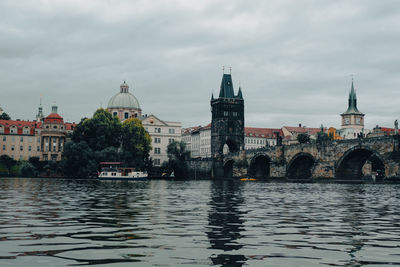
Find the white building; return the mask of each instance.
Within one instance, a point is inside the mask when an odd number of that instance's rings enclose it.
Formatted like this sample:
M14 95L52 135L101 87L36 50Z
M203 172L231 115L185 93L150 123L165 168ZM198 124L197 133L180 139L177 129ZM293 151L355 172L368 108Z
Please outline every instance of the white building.
M152 149L150 152L150 156L153 160L154 166L160 166L163 162L168 160L167 151L168 144L174 141L181 142L181 123L179 122L164 121L158 118L154 114L146 117L142 120L143 128L150 134L152 141L151 145Z
M191 158L206 158L211 157L211 123L203 127L199 126L194 127L186 128L182 130L182 139L185 143L187 148L190 152ZM255 149L264 147L269 146L275 146L277 142L276 138L278 133L281 137L283 135L281 129L267 128L259 128L245 127L245 149ZM223 152L226 153L227 151Z

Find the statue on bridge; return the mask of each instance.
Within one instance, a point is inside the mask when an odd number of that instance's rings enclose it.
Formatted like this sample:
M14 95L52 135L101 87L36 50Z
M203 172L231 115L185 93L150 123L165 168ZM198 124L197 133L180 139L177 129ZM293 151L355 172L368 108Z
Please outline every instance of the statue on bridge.
M398 120L396 119L394 123L395 129L395 133L393 134L398 135Z

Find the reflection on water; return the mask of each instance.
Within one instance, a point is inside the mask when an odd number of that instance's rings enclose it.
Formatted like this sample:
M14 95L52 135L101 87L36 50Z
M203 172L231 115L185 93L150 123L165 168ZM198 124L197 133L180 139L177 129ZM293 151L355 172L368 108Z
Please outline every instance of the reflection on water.
M240 250L243 246L240 242L241 234L244 230L243 224L245 214L240 208L245 202L241 192L241 188L242 184L229 181L217 181L211 184L210 197L209 225L209 229L207 233L212 249L216 249L223 252ZM246 257L243 255L234 253L232 254L221 253L221 254L210 256L215 265L228 266L241 266L246 261Z
M0 179L0 266L72 266L77 265L130 266L136 263L140 266L343 266L400 266L400 185L319 184L273 183L219 181L155 181L134 183L38 179Z

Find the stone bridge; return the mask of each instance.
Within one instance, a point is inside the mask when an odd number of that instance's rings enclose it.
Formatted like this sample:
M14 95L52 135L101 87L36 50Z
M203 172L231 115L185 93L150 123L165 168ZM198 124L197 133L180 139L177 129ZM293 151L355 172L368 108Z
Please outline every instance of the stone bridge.
M363 177L387 178L400 176L400 169L399 136L388 136L384 137L358 139L334 141L320 144L315 143L284 146L268 147L255 150L249 150L226 154L219 164L219 173L226 177L243 177L272 178L285 177L289 179L336 178L337 179L359 179Z

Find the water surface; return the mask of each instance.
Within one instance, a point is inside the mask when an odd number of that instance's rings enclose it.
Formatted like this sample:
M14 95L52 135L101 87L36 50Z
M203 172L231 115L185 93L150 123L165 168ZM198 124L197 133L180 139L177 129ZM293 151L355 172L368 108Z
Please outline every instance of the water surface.
M387 266L400 266L400 185L348 184L319 184L210 181L167 181L131 182L47 179L8 179L0 178L0 266L78 266L85 265L108 266Z

